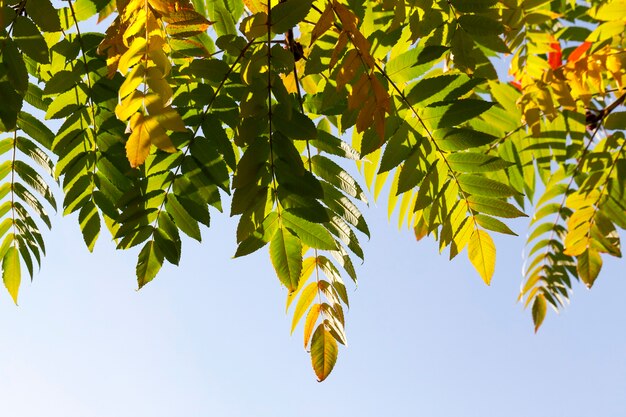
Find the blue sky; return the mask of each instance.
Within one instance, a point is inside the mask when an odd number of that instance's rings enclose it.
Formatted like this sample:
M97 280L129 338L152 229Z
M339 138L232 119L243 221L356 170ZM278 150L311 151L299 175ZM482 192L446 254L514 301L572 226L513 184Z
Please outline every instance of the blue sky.
M385 208L373 205L366 211L373 239L365 243L366 263L358 268L361 283L351 294L351 308L347 316L348 347L341 350L337 367L326 382L317 384L301 341L301 328L289 337L290 316L284 314L284 291L275 278L265 249L247 258L233 260L235 221L215 214L212 228L204 231L204 243L185 241L181 268L167 266L156 280L138 292L134 278L135 252L116 252L106 236L97 244L95 254L90 255L84 246L74 218L58 219L55 231L47 237L48 257L33 283L24 282L17 308L5 291L0 294L0 376L0 415L19 417L64 417L279 416L512 416L626 416L626 347L623 267L609 259L592 292L577 284L572 305L557 316L550 313L538 335L534 335L530 317L515 301L519 287L522 239L498 238L498 262L491 288L484 285L462 253L453 263L438 254L432 241L415 242L409 231L399 231L387 221Z

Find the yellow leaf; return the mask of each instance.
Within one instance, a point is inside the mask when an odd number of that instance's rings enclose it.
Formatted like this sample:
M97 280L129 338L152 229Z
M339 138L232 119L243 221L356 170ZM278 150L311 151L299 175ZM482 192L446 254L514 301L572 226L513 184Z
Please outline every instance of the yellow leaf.
M163 78L164 76L162 72L156 67L150 67L146 72L146 81L151 90L158 94L164 104L164 105L168 105L172 98L173 94L172 89L167 81Z
M310 282L302 291L294 312L294 315L292 320L291 333L295 330L299 321L314 300L317 294L318 290L318 286L317 282Z
M137 112L141 107L145 98L143 94L137 90L136 90L124 99L116 106L115 111L116 116L119 120L124 121L128 120L131 116Z
M131 66L133 66L143 58L147 43L146 39L138 37L134 39L128 50L123 53L118 62L118 70L124 74L126 73Z
M146 116L142 125L142 129L146 131L151 143L161 150L172 153L177 151L167 134L165 129L154 116L148 116L147 118Z
M298 288L288 294L286 305L286 310L288 310L291 304L296 297L304 286L308 280L317 265L316 258L312 257L308 257L303 260L300 278L299 281ZM304 249L303 252L304 255Z
M249 11L253 13L266 12L268 11L267 2L264 2L260 0L243 0L244 4L248 9Z
M313 305L306 316L304 328L304 348L307 348L314 328L319 316L321 309L321 304L318 303Z
M492 239L488 233L482 230L475 229L469 242L468 247L468 255L469 259L485 283L489 285L495 269L496 253L496 249Z
M8 249L3 259L2 267L3 271L2 275L4 283L8 291L17 306L18 291L20 286L21 278L19 252L15 246L8 247Z
M150 58L157 68L161 73L165 77L169 75L171 68L171 64L167 55L162 49L158 49L154 50L149 50L148 54Z
M126 144L126 148L127 158L132 168L138 167L143 164L149 154L151 144L149 135L147 130L143 128L145 117L140 113L135 113L130 120L130 125L131 133Z
M135 13L131 22L132 22L125 30L123 35L125 39L132 39L133 36L145 34L145 29L147 18L146 8L141 8Z
M120 87L119 91L119 95L120 99L123 99L137 89L138 86L143 82L145 73L143 65L139 64L133 68L124 81Z

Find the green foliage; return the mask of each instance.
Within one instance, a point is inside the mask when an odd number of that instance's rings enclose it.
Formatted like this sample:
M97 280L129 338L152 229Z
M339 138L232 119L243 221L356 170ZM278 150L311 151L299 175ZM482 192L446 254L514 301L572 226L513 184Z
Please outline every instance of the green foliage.
M319 381L325 379L336 365L339 344L346 344L344 308L350 306L344 278L357 279L353 258L365 259L358 239L370 233L360 207L367 203L366 193L347 167L355 160L375 199L387 192L389 212L414 231L417 240L431 235L452 259L464 250L483 281L489 285L497 265L493 233L517 236L507 219L531 215L521 300L530 307L536 331L545 319L548 304L558 310L566 302L575 279L591 287L599 276L605 254L621 258L619 230L626 228L626 169L623 102L626 61L623 37L626 13L624 0L577 1L389 1L291 0L263 2L256 0L7 0L0 2L0 250L4 285L16 303L23 269L31 276L46 251L40 226L52 227L46 209L57 209L53 183L60 181L63 214L76 213L87 248L91 251L105 228L121 250L138 246L137 279L140 288L154 279L165 262L180 263L184 235L201 242L203 230L228 201L231 216L238 216L236 257L251 254L269 244L270 260L281 283L287 288L287 310L294 304L291 332L303 321L304 343ZM499 78L493 61L509 55L512 83ZM102 33L85 33L86 22L113 18ZM58 120L55 133L42 120Z

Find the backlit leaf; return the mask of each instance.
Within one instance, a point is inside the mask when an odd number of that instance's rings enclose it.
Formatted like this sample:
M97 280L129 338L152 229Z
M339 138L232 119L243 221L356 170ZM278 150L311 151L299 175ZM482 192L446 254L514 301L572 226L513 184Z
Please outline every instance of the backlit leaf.
M320 382L327 378L332 371L336 362L338 354L338 348L337 343L333 336L326 328L324 324L320 324L315 331L312 337L311 344L311 357L314 370Z
M483 280L489 286L495 269L496 253L496 249L492 239L489 234L476 228L468 243L468 256L472 264Z
M15 246L10 246L4 255L2 262L2 275L4 284L16 305L17 305L17 300L21 279L20 260L18 251Z

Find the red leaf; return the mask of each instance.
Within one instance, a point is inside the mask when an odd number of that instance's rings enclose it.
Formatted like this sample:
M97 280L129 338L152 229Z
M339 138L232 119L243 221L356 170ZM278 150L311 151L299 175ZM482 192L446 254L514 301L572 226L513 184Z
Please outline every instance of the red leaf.
M556 41L550 44L552 51L548 55L548 62L550 66L553 70L556 69L562 65L562 52L560 44L558 41Z
M570 54L568 58L568 63L573 63L579 60L586 51L591 47L592 43L587 41L585 41L580 45L571 53Z

